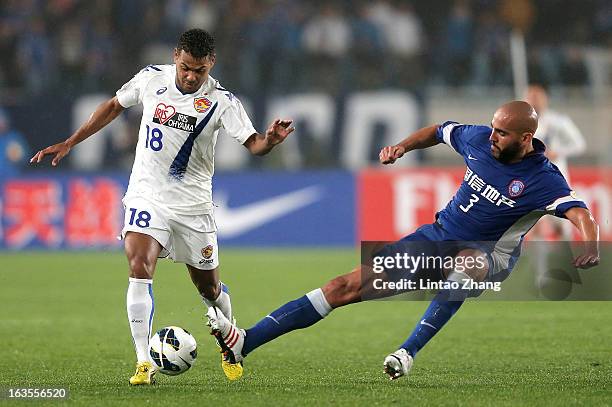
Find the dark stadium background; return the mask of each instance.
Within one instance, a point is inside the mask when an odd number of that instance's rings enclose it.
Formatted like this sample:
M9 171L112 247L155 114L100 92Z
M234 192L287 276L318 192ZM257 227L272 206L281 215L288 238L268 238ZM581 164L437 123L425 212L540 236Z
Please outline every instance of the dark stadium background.
M386 385L380 372L381 359L407 334L426 303L368 303L334 314L318 328L296 334L264 348L248 366L246 382L227 387L202 321L203 309L181 266L161 261L156 276L156 327L177 323L192 330L201 346L199 365L183 376L165 380L149 393L125 387L133 356L123 308L127 268L117 236L123 221L122 195L128 180L141 115L136 107L128 110L101 134L76 147L58 168L26 163L36 150L67 138L96 106L147 64L171 63L172 49L180 32L193 27L209 29L217 39L217 64L211 74L241 99L259 131L275 116L295 118L297 129L290 140L267 157L251 157L243 147L222 136L218 144L214 187L224 280L230 284L239 321L249 326L272 309L354 266L360 240L393 240L428 222L452 194L464 174L462 160L445 146L411 154L389 169L377 165L378 148L398 141L419 127L448 120L488 125L496 105L521 96L527 82L541 83L550 91L551 107L572 117L587 141L587 152L569 160L574 187L594 211L604 240L610 240L612 207L612 2L605 0L512 0L352 1L260 0L208 1L187 0L149 1L7 0L0 2L0 117L6 128L0 140L10 132L22 134L23 160L2 157L0 164L0 327L12 331L0 362L0 386L69 386L75 401L87 405L161 400L316 404L325 396L330 404L414 403L515 404L607 404L610 399L610 303L472 303L419 358L412 376L400 387ZM454 352L457 337L464 340L464 357ZM263 202L273 208L264 214L254 209ZM236 222L238 213L261 220ZM89 315L90 306L100 311L96 319ZM94 365L96 373L83 370L83 364Z

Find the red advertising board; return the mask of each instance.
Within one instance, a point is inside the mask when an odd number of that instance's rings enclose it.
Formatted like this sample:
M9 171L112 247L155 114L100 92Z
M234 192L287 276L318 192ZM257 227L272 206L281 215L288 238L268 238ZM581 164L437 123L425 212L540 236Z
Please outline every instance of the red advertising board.
M412 232L420 225L433 222L435 213L444 207L451 198L462 181L465 169L461 167L452 167L448 168L421 168L394 170L363 170L358 177L358 240L396 240ZM612 168L582 167L570 169L571 185L581 198L585 200L600 225L601 239L612 241Z
M107 247L118 246L117 235L120 230L123 214L121 207L121 198L125 189L123 179L107 177L50 177L33 179L11 179L0 185L0 202L5 203L0 210L0 237L0 247L12 249L35 248L54 248Z

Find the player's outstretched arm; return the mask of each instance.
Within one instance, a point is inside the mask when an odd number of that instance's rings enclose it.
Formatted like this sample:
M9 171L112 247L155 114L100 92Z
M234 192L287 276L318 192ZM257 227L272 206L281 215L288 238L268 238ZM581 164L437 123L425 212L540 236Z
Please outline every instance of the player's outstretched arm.
M52 145L44 149L39 151L30 159L30 163L40 163L43 158L47 155L55 154L52 160L52 165L56 166L61 159L67 155L72 147L94 134L104 127L117 117L124 109L115 96L107 101L100 104L90 117L76 132L63 142Z
M600 261L599 248L599 227L589 210L582 208L574 207L566 211L565 215L580 232L584 246L583 253L579 255L575 258L573 263L575 267L585 269L598 265Z
M278 119L273 121L266 131L267 132L263 135L257 133L250 136L244 144L244 145L253 155L264 155L268 153L277 145L283 142L287 137L291 133L296 129L291 126L293 120L282 120Z
M439 144L439 143L436 137L436 133L439 126L438 124L423 128L418 130L396 145L383 147L379 154L379 159L382 164L392 164L406 153L413 150L422 149L430 147Z

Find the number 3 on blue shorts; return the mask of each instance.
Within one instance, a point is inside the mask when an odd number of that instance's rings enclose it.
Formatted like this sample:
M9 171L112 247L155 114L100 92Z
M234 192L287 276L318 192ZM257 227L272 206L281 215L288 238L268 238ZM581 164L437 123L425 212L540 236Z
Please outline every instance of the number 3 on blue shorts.
M138 209L134 208L130 208L129 210L131 214L129 222L129 225L133 225L134 223L139 227L144 228L149 227L149 223L151 219L151 216L149 212L143 210L143 211L138 212Z

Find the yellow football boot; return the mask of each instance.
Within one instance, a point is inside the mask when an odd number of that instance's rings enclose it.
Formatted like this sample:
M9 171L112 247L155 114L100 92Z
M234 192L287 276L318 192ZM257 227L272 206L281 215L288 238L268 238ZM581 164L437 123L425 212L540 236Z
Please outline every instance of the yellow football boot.
M208 320L207 325L211 327L211 333L215 338L218 346L220 347L222 356L221 366L224 373L231 382L240 379L243 375L243 367L242 363L243 357L241 351L244 343L245 331L240 329L227 319L217 307L213 306L208 309L207 316Z
M221 368L222 366L223 371L227 378L231 381L235 381L240 379L243 375L243 367L241 362L235 363L231 363L228 358L222 355Z
M155 383L154 377L156 371L153 367L151 362L138 362L136 368L136 372L129 380L130 385L150 385Z

